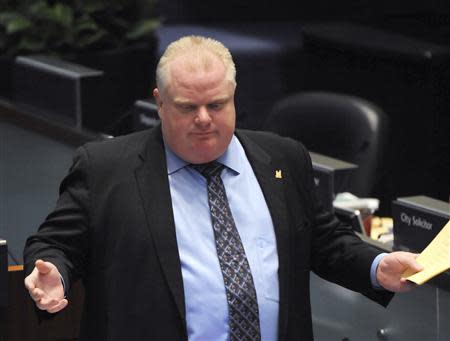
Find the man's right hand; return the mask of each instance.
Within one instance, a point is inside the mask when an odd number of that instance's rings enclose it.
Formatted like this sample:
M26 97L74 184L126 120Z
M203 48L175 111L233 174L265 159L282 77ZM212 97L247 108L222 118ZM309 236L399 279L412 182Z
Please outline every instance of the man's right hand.
M35 267L30 275L25 278L24 282L27 290L39 309L44 310L50 313L55 313L65 308L68 304L68 300L64 298L64 289L59 272L55 265L50 262L46 262L42 260L37 260L35 263Z

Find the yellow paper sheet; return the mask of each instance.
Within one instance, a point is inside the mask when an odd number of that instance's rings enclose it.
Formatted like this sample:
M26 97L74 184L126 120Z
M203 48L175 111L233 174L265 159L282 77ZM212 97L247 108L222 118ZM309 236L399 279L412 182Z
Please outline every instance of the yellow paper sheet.
M437 275L449 269L450 267L450 221L449 221L427 247L422 252L417 258L417 262L421 264L424 268L422 271L414 274L409 270L404 273L403 277L415 283L420 285Z

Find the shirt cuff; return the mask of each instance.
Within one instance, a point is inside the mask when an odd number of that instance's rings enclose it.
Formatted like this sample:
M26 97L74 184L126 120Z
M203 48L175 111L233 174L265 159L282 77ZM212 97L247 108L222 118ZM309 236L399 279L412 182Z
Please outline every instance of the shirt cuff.
M61 282L63 286L64 294L64 298L67 298L66 287L65 282L61 274L60 276Z
M371 267L370 274L372 287L377 290L384 290L384 289L379 283L376 275L378 266L382 258L388 254L389 253L380 253L373 261Z

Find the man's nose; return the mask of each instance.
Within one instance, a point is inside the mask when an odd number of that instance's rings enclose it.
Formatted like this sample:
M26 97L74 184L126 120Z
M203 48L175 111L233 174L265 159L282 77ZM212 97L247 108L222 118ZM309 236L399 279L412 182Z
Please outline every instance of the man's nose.
M201 124L206 124L211 122L211 117L206 107L202 106L203 107L200 107L196 117L196 123Z

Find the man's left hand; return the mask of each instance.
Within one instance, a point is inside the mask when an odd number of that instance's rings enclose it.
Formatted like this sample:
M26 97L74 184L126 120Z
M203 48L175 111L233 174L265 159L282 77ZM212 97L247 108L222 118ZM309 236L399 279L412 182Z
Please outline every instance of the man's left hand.
M387 290L394 292L405 292L411 290L415 285L404 278L402 278L402 274L409 268L415 272L423 271L423 267L416 261L418 254L400 251L393 252L383 257L378 266L376 275L378 283Z

